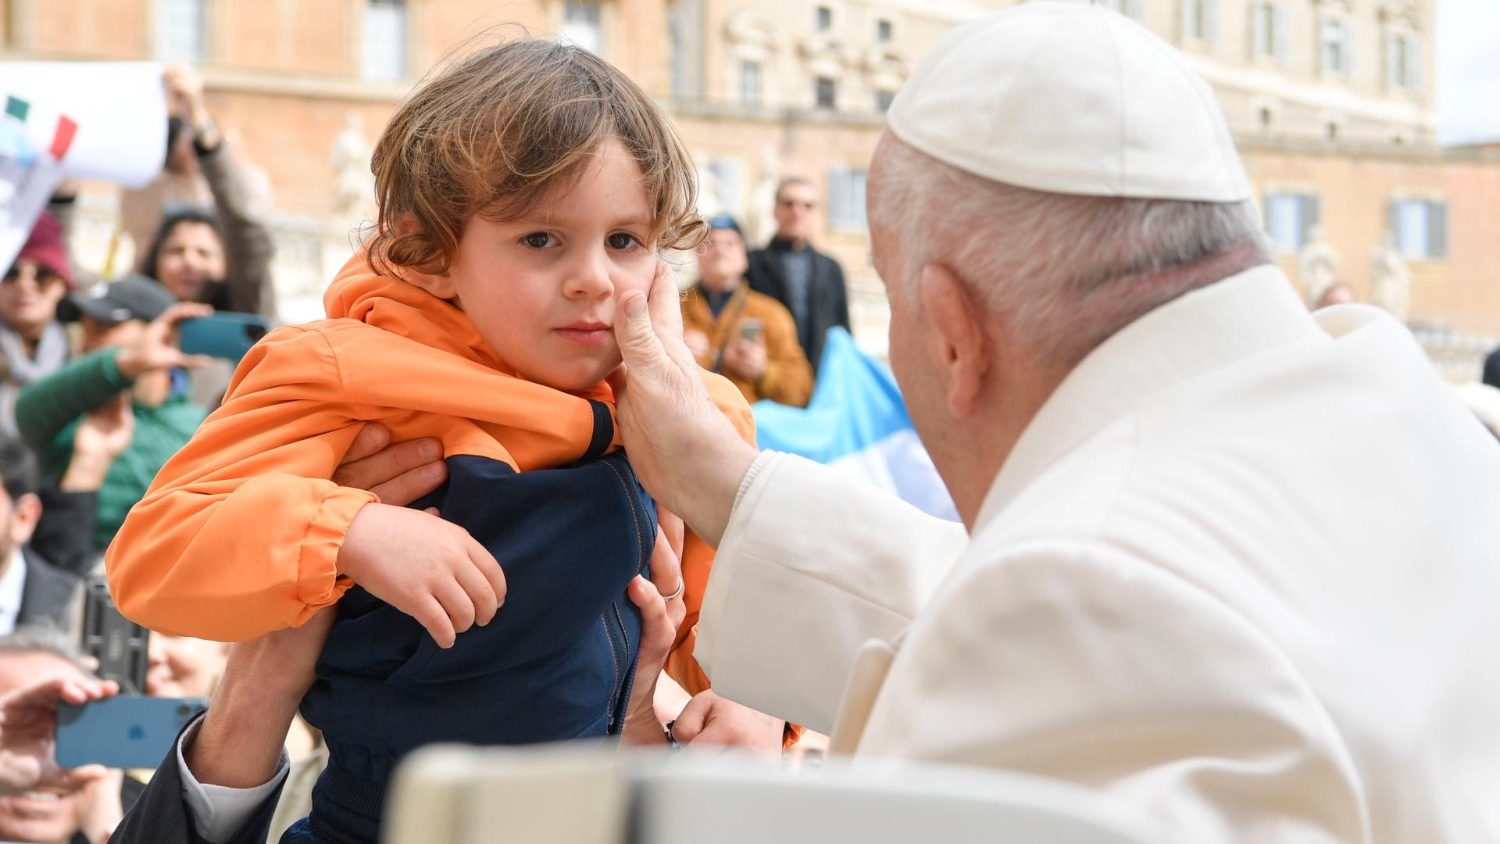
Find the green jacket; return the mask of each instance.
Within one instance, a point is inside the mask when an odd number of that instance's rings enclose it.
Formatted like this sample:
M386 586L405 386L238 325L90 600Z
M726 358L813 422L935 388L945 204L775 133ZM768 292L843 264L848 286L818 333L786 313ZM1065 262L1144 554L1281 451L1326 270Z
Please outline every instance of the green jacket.
M116 368L117 348L100 349L70 361L58 371L27 386L16 399L17 427L37 456L43 478L61 478L72 459L75 432L84 415L132 385ZM107 547L131 507L143 496L161 466L187 442L206 414L205 410L176 392L156 408L133 402L134 430L130 445L112 464L99 491L93 543L100 551Z

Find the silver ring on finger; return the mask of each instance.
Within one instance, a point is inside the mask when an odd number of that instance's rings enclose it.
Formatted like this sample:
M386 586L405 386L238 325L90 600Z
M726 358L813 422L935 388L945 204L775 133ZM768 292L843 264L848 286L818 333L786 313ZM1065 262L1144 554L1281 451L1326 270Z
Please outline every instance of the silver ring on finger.
M685 588L685 578L680 577L677 587L669 593L662 594L662 598L666 601L670 601L679 597L683 592Z

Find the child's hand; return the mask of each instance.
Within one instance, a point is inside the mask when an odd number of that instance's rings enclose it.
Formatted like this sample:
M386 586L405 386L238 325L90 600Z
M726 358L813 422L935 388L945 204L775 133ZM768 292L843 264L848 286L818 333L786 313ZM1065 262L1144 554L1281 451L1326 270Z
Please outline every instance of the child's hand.
M378 598L418 620L442 648L452 647L457 634L492 620L506 593L505 578L495 558L464 529L442 519L433 513L371 502L360 509L351 523L335 563L338 570Z

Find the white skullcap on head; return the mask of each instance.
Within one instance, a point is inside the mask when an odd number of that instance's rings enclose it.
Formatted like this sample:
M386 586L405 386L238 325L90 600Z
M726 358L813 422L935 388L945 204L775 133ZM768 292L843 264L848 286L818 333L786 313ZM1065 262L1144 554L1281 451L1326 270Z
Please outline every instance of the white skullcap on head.
M957 27L920 64L900 90L888 112L889 130L903 142L943 162L990 180L1046 192L1080 195L1227 202L1250 199L1252 190L1213 92L1177 50L1132 20L1107 9L1074 0L1048 0L1008 8Z

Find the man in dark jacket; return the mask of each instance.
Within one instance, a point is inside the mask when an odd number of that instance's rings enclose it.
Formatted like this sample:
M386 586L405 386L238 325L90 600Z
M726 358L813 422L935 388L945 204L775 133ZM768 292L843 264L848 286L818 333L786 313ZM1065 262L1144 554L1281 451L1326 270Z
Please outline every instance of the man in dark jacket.
M53 565L27 546L41 516L42 507L37 495L36 462L25 445L16 438L0 433L0 636L22 626L49 626L60 630L68 627L80 581L76 575Z
M812 248L808 240L814 225L818 196L816 188L807 179L795 176L783 179L776 190L774 214L778 231L766 248L750 253L747 275L752 290L768 295L782 303L792 314L798 329L799 341L816 373L819 366L826 332L834 326L849 327L846 285L842 268L835 259Z

